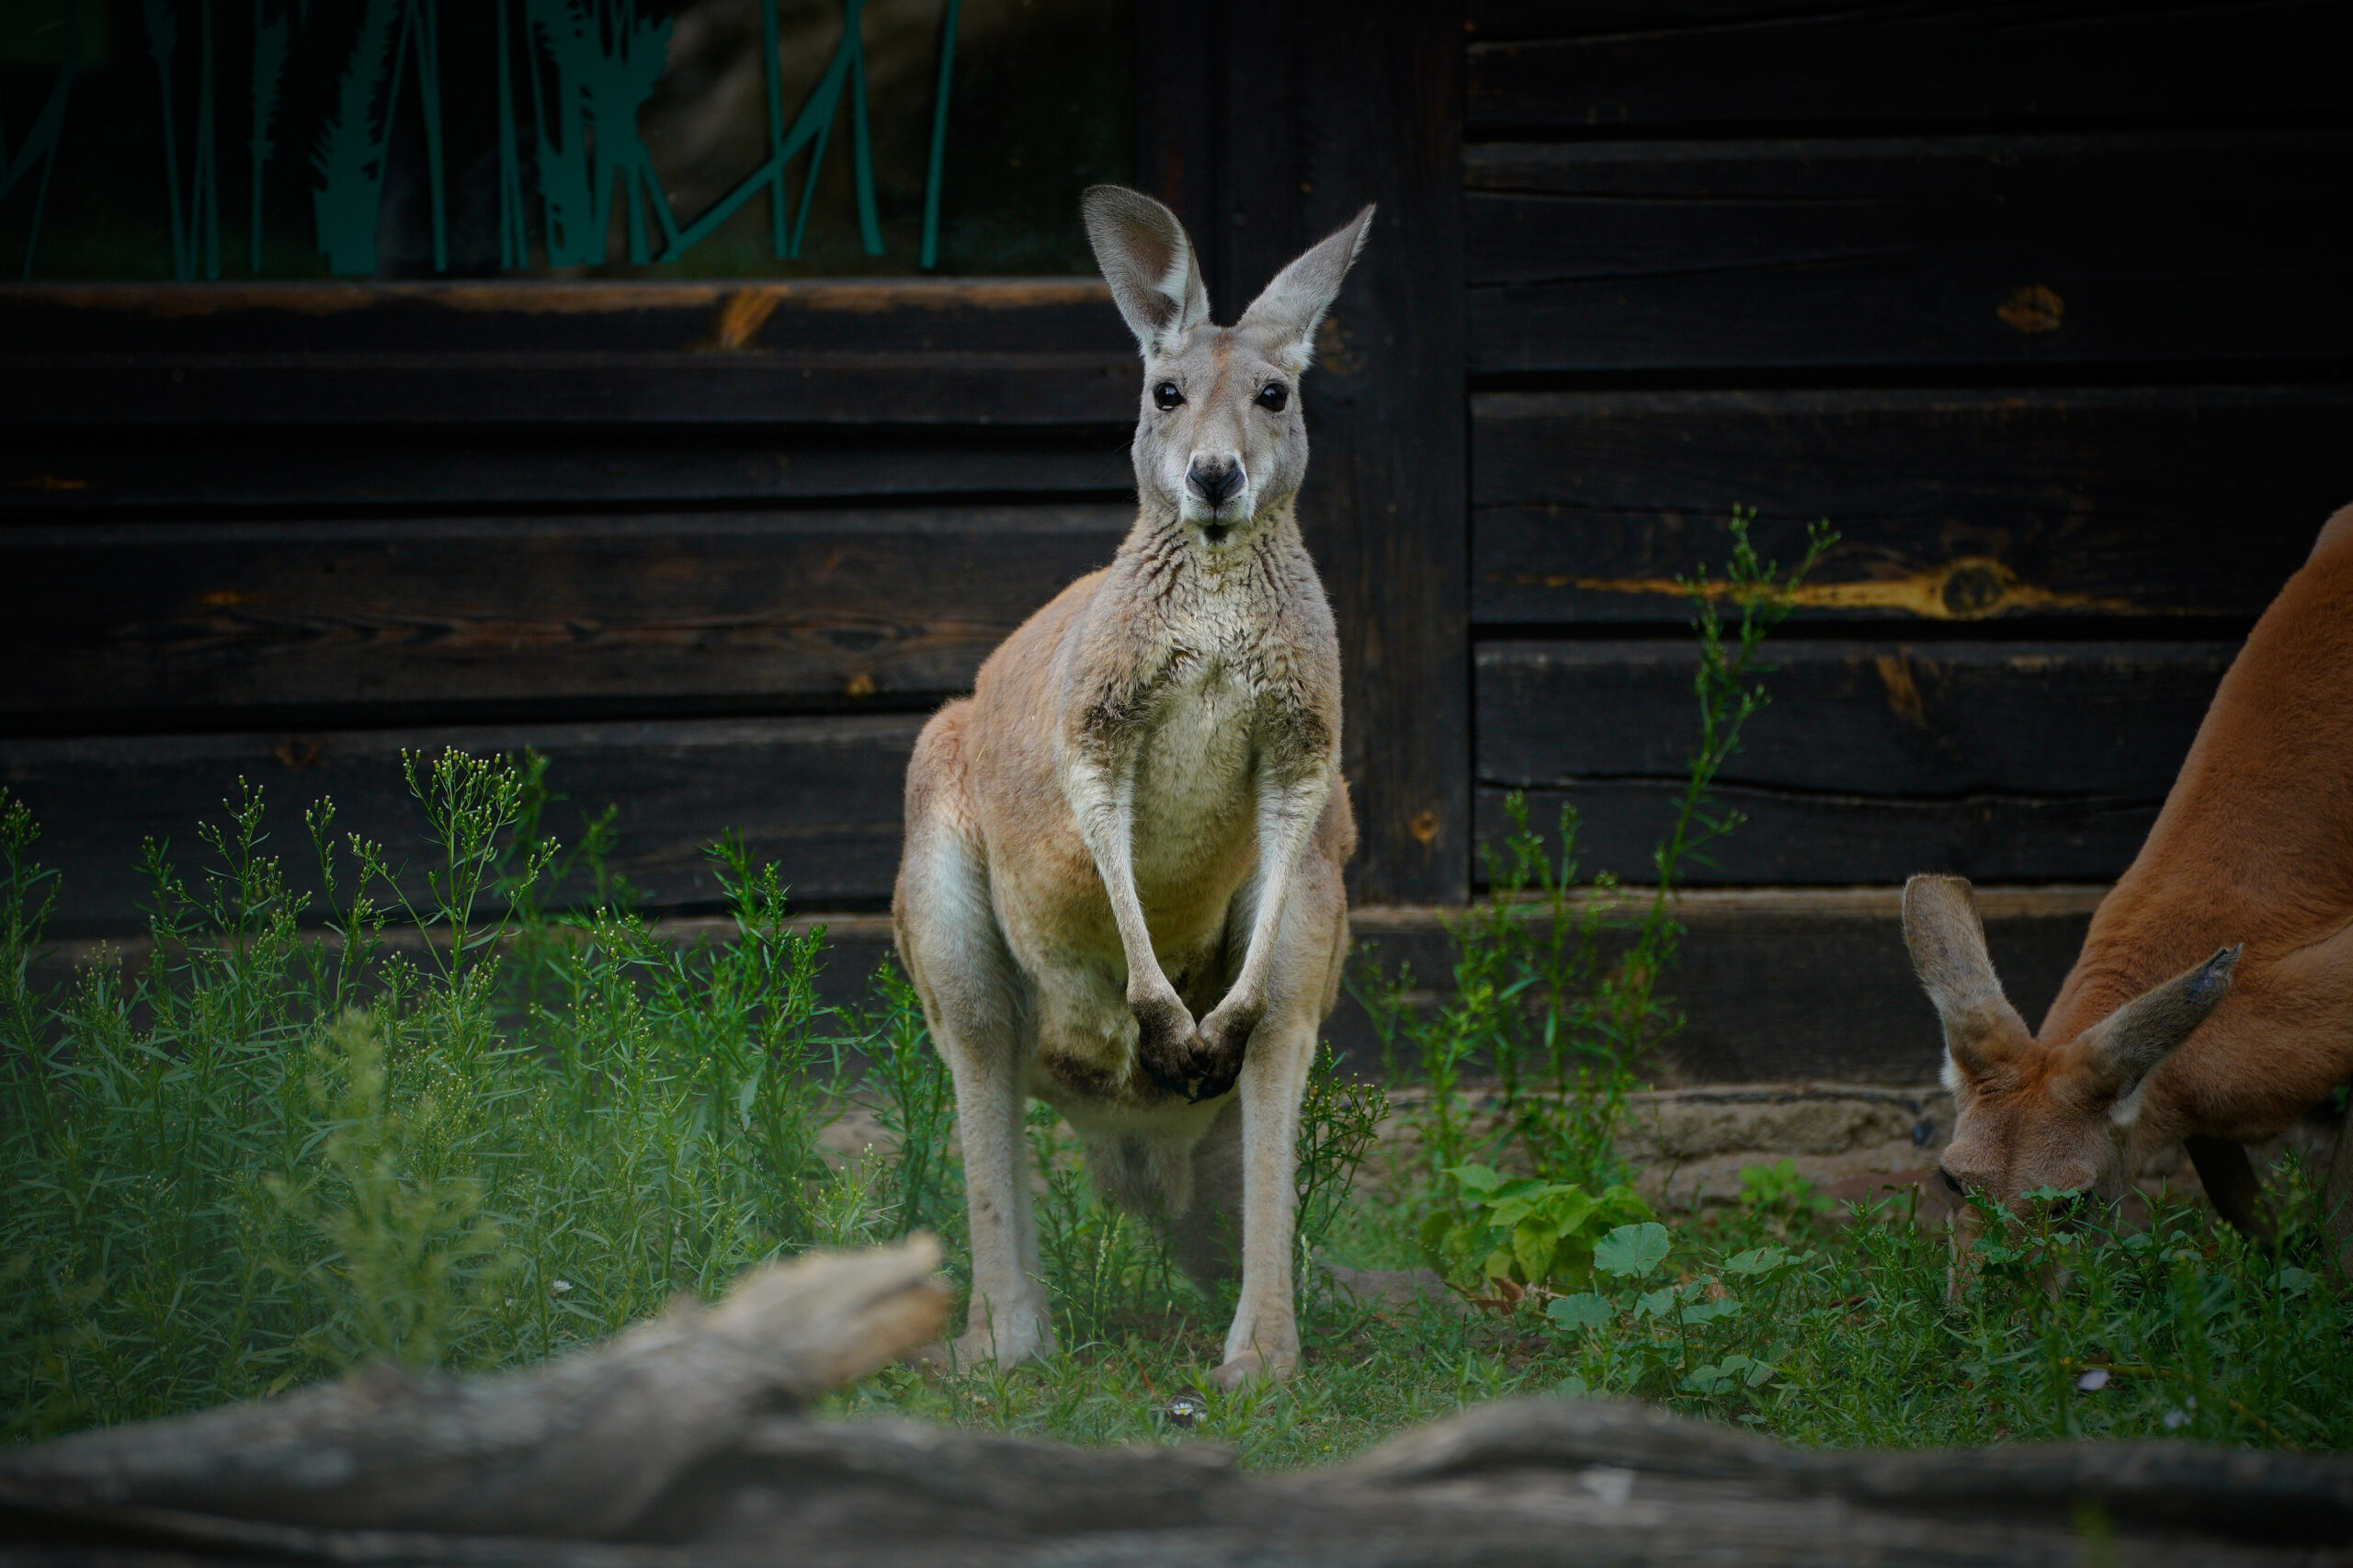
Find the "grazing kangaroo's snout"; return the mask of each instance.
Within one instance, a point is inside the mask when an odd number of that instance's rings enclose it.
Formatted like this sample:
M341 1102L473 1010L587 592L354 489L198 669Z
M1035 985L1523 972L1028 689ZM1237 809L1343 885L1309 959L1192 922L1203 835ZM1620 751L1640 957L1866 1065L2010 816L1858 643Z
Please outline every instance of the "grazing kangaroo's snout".
M1240 458L1233 453L1195 452L1187 470L1187 485L1212 508L1218 508L1243 488L1246 474Z

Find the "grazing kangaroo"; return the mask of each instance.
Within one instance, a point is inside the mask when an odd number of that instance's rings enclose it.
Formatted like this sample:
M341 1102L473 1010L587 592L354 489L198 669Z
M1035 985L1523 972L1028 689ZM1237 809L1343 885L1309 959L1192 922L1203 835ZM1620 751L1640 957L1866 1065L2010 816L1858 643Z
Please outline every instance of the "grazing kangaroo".
M1231 1271L1231 1226L1239 1199L1242 1290L1217 1381L1290 1373L1299 1354L1291 1280L1298 1112L1320 1023L1334 1005L1348 938L1342 870L1356 838L1339 759L1342 684L1334 619L1293 516L1308 451L1297 391L1316 330L1368 233L1372 208L1290 264L1231 328L1215 326L1188 237L1168 209L1131 190L1097 186L1082 199L1086 228L1114 300L1143 355L1143 397L1131 449L1140 512L1109 568L1077 580L1011 635L981 667L973 697L946 705L921 733L906 776L905 843L892 905L897 946L955 1082L971 1221L973 1288L959 1361L1014 1363L1053 1348L1024 1152L1024 1108L1033 1094L1060 1110L1082 1137L1097 1186L1129 1208L1162 1207L1187 1274L1206 1284Z
M2261 1229L2257 1185L2243 1145L2276 1135L2353 1074L2353 506L2330 517L2308 559L2260 619L2223 679L2143 850L2097 910L2080 956L2036 1036L2003 995L1965 880L1915 876L1904 889L1903 923L1915 968L1941 1019L1958 1117L1940 1170L1948 1187L2006 1202L2042 1186L2120 1195L2143 1153L2184 1139L2217 1210L2244 1231ZM2323 1194L2339 1246L2353 1233L2353 1115L2348 1115Z

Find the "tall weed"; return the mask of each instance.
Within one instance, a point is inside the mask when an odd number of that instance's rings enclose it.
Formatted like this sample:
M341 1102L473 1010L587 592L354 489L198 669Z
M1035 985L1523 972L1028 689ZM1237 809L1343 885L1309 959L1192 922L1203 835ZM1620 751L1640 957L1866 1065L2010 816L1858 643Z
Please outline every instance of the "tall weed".
M1475 1153L1497 1158L1510 1145L1529 1169L1599 1189L1625 1179L1615 1141L1643 1055L1681 1025L1660 983L1682 938L1672 903L1688 865L1709 865L1708 846L1738 827L1742 813L1717 806L1711 789L1749 720L1766 704L1764 642L1794 607L1796 590L1837 537L1823 525L1809 528L1806 552L1789 572L1757 555L1748 534L1754 513L1734 509L1724 579L1688 579L1699 655L1694 685L1699 731L1643 888L1624 884L1607 869L1580 885L1574 805L1563 805L1553 846L1531 828L1524 797L1515 791L1504 803L1511 825L1501 845L1481 846L1487 891L1452 928L1456 954L1447 999L1433 1010L1416 1006L1410 971L1389 974L1377 964L1350 981L1397 1072L1408 1068L1427 1090L1414 1119L1428 1179L1434 1187ZM1496 1083L1504 1113L1500 1129L1476 1148L1465 1085L1482 1079Z
M304 816L325 890L316 902L292 891L270 845L261 793L246 789L206 831L192 874L150 844L147 950L138 962L99 961L58 992L33 978L56 881L32 859L38 835L20 801L0 802L0 1257L10 1259L0 1344L0 1403L8 1435L25 1437L262 1392L378 1355L470 1368L506 1364L617 1330L682 1290L713 1293L747 1262L806 1245L841 1215L816 1143L842 1086L829 1017L816 996L823 936L791 927L778 877L725 842L712 855L735 925L724 938L682 949L613 901L551 921L529 897L558 851L517 836L531 804L526 767L453 754L408 760L408 781L438 847L428 866L394 867L377 846L335 834L329 802Z

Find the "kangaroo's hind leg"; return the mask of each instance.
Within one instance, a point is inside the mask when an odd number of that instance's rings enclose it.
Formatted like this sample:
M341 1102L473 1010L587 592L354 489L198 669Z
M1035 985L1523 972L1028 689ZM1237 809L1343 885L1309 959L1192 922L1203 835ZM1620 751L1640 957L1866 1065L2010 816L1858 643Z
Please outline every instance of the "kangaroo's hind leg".
M1055 1348L1049 1309L1040 1275L1035 1219L1027 1171L1023 1126L1031 1032L1025 988L992 909L985 858L961 794L961 703L937 715L919 741L907 775L907 842L892 908L899 953L923 1002L926 1023L954 1080L967 1190L973 1274L966 1332L954 1346L960 1367L991 1359L1008 1365Z
M1335 1002L1347 943L1346 905L1338 858L1316 846L1302 858L1290 908L1285 911L1263 1019L1249 1040L1238 1082L1241 1248L1241 1296L1213 1381L1229 1389L1260 1376L1287 1377L1296 1367L1300 1350L1294 1290L1295 1180L1301 1107L1322 1022ZM1197 1180L1214 1188L1221 1176L1197 1167ZM1222 1154L1211 1138L1201 1152L1207 1161Z

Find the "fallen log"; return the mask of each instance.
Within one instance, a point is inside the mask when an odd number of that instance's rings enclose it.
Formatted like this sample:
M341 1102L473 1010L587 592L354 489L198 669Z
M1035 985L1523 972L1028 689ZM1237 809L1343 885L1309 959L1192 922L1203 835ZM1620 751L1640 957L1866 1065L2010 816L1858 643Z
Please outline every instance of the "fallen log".
M622 1531L671 1480L707 1456L731 1449L758 1415L795 1407L938 1335L950 1300L934 1275L938 1249L927 1237L895 1248L843 1256L818 1255L747 1274L714 1309L686 1302L599 1346L520 1371L464 1381L381 1366L284 1396L76 1436L0 1456L0 1499L86 1512L131 1506L287 1524L597 1540Z
M927 1241L861 1255L815 1256L751 1276L715 1309L682 1307L609 1343L529 1370L461 1381L376 1369L294 1395L0 1452L0 1565L72 1563L134 1568L301 1563L455 1568L728 1568L1052 1564L1765 1563L2353 1563L2353 1459L2155 1444L2083 1444L1938 1453L1816 1453L1637 1406L1543 1399L1497 1403L1406 1434L1351 1462L1317 1471L1253 1476L1211 1444L1097 1451L900 1421L821 1421L798 1413L816 1394L937 1335L948 1306Z

